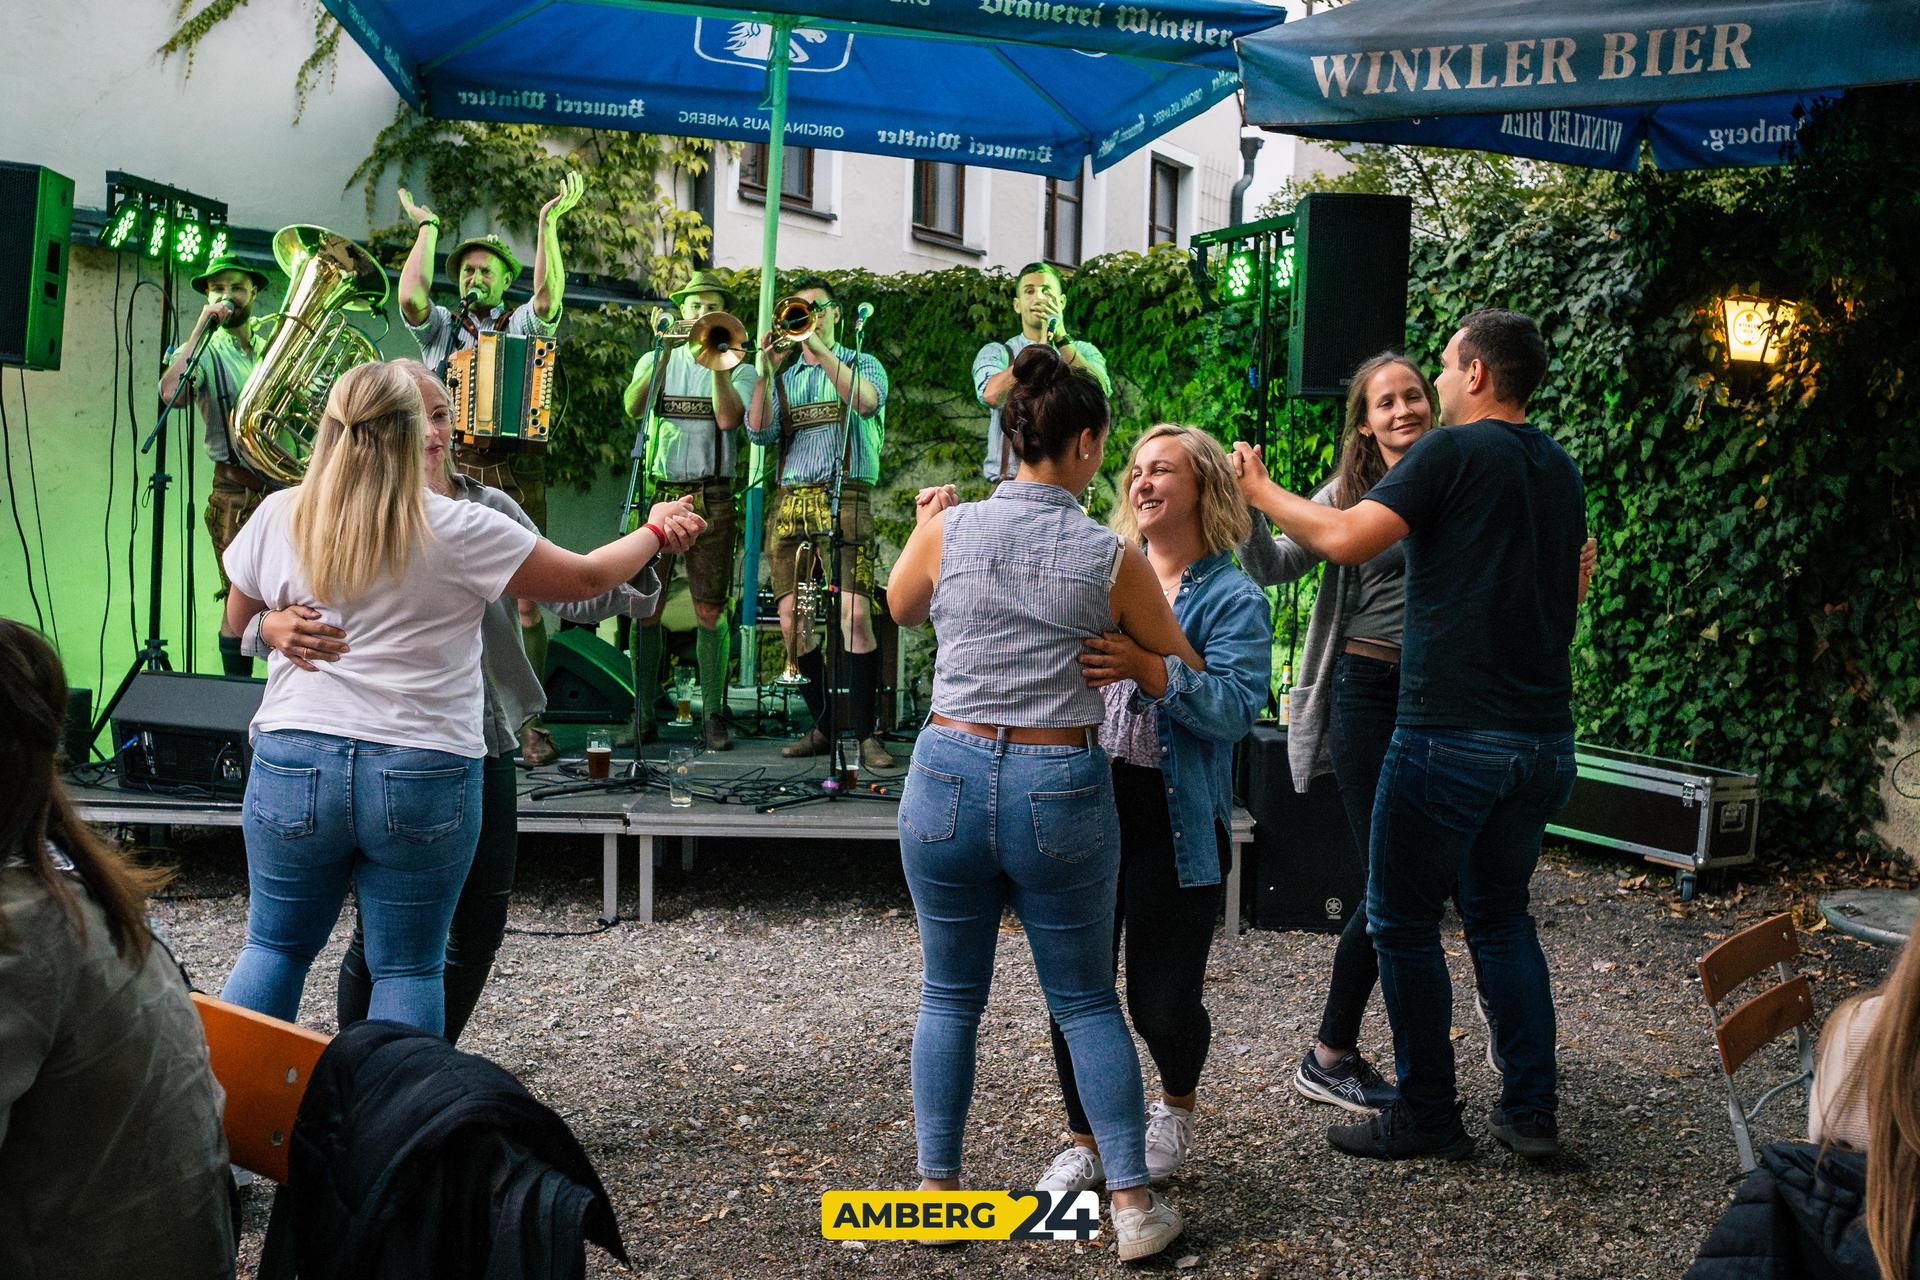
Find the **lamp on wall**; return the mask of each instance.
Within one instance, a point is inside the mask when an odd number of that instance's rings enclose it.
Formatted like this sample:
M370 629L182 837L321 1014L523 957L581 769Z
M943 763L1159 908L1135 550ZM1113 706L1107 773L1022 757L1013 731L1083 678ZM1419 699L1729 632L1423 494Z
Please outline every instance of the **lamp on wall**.
M1797 305L1791 302L1745 294L1735 294L1722 299L1728 358L1736 367L1778 364L1785 335L1797 319Z

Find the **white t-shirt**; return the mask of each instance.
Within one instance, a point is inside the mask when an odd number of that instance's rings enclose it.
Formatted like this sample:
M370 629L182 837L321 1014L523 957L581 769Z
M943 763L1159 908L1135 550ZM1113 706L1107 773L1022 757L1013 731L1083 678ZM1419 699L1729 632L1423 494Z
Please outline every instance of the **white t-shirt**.
M425 513L432 537L419 547L401 576L380 578L362 597L342 606L315 602L289 541L288 491L268 495L225 553L224 566L234 587L274 608L309 603L349 636L350 651L313 672L303 671L278 652L269 655L267 688L251 732L297 729L377 743L442 751L470 758L484 757L481 619L488 603L496 598L533 549L538 535L495 510L427 492Z

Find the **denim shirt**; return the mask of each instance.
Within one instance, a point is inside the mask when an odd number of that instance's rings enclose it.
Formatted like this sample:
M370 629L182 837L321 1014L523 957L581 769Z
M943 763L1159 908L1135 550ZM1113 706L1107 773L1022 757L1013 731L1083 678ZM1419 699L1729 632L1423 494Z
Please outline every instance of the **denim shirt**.
M1249 733L1269 697L1272 639L1269 606L1265 593L1234 565L1230 551L1219 551L1187 567L1173 603L1174 614L1190 644L1201 654L1208 670L1196 673L1177 657L1165 656L1167 688L1157 700L1136 692L1135 708L1157 707L1162 772L1166 785L1177 876L1182 888L1218 884L1220 869L1214 822L1231 823L1234 746Z

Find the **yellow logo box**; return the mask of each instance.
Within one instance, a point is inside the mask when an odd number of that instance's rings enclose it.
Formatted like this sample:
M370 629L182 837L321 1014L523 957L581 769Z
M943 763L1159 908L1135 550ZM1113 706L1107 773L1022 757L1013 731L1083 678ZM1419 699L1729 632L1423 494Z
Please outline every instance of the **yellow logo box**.
M822 1235L828 1240L1032 1240L1083 1241L1097 1238L1101 1222L1098 1198L1094 1191L1061 1194L1037 1190L1010 1191L831 1191L823 1194L821 1205Z

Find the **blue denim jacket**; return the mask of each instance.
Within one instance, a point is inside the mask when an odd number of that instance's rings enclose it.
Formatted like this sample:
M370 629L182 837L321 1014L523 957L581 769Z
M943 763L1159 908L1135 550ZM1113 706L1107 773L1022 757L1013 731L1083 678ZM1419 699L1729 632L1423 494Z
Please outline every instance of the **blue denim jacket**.
M1182 887L1208 886L1221 880L1214 822L1231 823L1233 747L1250 732L1269 695L1272 639L1269 605L1264 592L1234 564L1231 553L1221 550L1187 567L1172 606L1189 643L1201 654L1208 670L1198 674L1176 657L1166 656L1167 688L1158 700L1135 693L1134 710L1158 707L1157 730L1170 814L1177 876Z

